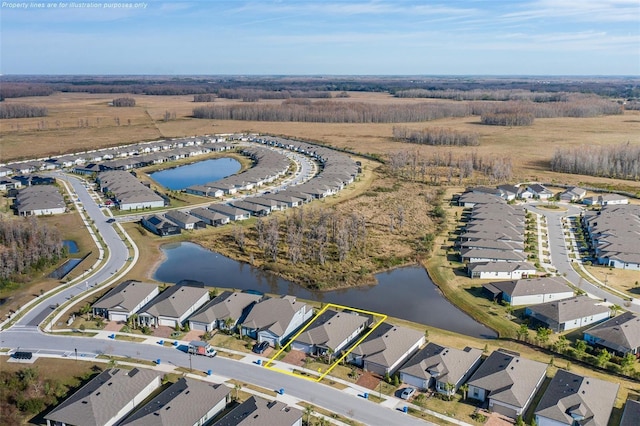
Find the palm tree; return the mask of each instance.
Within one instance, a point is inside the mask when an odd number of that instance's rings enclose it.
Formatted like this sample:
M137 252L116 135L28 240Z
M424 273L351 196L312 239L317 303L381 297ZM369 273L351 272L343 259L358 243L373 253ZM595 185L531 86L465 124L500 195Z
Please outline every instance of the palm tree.
M230 318L225 319L224 324L225 328L231 333L233 325L235 324L235 320L233 318L229 317Z
M451 400L453 396L453 392L455 389L455 385L449 382L447 382L444 387L449 401L451 401Z
M622 309L619 305L615 304L611 305L613 306L610 306L611 313L611 317L615 317L617 314L617 312L622 310Z
M241 389L241 385L236 383L234 386L235 394L235 400L237 401L239 398L239 392Z
M305 408L304 413L306 416L307 417L306 424L309 425L311 424L311 420L312 416L314 413L314 409L312 406L308 405Z
M466 400L467 396L468 388L469 390L469 385L466 383L462 385L458 388L463 392L463 399Z

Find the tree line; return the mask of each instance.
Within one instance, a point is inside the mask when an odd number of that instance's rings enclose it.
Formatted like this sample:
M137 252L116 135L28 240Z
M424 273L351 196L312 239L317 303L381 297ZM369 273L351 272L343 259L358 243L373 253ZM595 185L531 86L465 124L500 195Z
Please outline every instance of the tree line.
M520 108L515 108L508 110L501 110L494 112L486 112L481 115L481 123L487 125L510 126L528 126L533 124L534 120L534 114Z
M64 256L65 252L61 237L57 230L39 222L33 217L24 219L8 220L0 218L0 282L5 286L9 280L19 280L22 275L28 274L35 270L39 270L56 262Z
M112 100L112 106L117 107L135 107L136 103L135 99L130 97L119 97Z
M341 102L322 100L321 101L285 102L279 105L267 104L243 105L212 105L193 108L193 117L207 119L234 120L267 121L315 122L328 123L381 123L429 121L442 118L453 117L464 117L470 115L471 111L468 105L448 102L444 103L395 104L387 105L372 104L357 102Z
M246 102L255 102L261 99L280 99L303 98L332 98L330 91L309 90L277 90L255 89L220 89L216 91L218 97L229 99L241 99Z
M551 169L556 172L580 174L612 178L636 180L640 179L640 145L634 145L628 143L612 146L601 146L583 145L575 147L560 148L556 149L551 160Z
M195 94L193 102L199 103L197 102L214 102L216 97L218 97L214 94Z
M43 107L24 104L12 104L0 103L0 119L25 118L41 117L46 116L48 112L47 108Z
M472 101L504 101L525 100L535 102L559 102L568 100L568 94L563 92L537 92L518 89L513 90L505 89L499 89L489 90L483 89L461 90L438 90L416 89L409 89L396 91L393 96L400 98L420 98L447 99L459 101L467 100Z
M456 179L460 185L463 180L472 177L474 172L478 172L493 182L503 182L511 179L513 174L513 165L510 157L481 155L474 151L468 152L461 155L456 155L451 151L445 152L434 152L428 157L417 151L402 150L389 154L388 165L391 173L395 176L409 180L429 183L433 185L439 185L444 181L451 183Z
M458 146L475 146L479 145L479 137L477 133L466 132L444 127L432 127L419 130L412 129L402 126L394 126L392 131L394 139L398 141L418 144L433 145Z

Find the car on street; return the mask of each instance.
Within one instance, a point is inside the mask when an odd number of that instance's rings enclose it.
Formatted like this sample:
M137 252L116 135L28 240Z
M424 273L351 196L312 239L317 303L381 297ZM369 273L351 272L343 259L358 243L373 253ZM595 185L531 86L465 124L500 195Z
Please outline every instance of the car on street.
M11 356L15 359L21 359L30 360L32 357L32 352L22 351L17 351Z
M254 353L260 354L264 353L269 346L269 343L266 341L262 341L264 342L256 342L258 343L254 344L253 349L252 349Z
M408 400L415 394L416 390L415 388L411 387L406 387L402 392L400 396L402 398L400 399Z
M113 223L117 220L115 218L111 218L106 221L108 223Z

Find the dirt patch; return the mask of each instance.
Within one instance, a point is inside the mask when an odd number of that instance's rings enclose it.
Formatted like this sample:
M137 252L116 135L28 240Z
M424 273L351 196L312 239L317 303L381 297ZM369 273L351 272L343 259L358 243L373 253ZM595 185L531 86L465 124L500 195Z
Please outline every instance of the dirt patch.
M292 365L299 366L303 366L306 355L304 352L293 350L291 350L281 361Z
M381 379L380 377L372 373L367 371L360 372L360 376L356 383L357 385L373 390L377 388Z

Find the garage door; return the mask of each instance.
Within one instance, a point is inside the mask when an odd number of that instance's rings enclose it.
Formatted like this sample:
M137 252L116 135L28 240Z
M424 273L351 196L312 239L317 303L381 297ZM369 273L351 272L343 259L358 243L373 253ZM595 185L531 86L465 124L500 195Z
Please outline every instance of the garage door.
M292 341L291 348L294 350L306 353L309 353L310 349L310 345L294 341L293 343Z
M111 313L109 319L112 321L126 322L127 318L127 315L123 313Z
M494 402L492 407L490 407L490 410L509 417L515 419L516 419L518 415L516 410L509 407L504 406Z
M190 328L193 330L202 331L206 332L210 330L208 330L208 325L203 323L197 322L190 322Z

